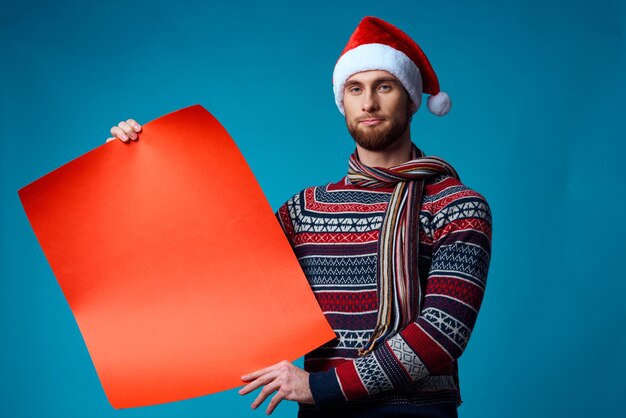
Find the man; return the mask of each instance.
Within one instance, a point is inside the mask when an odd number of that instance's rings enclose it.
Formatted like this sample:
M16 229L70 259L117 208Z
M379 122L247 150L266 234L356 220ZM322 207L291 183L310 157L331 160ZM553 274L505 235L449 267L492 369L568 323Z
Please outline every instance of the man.
M247 384L238 392L243 395L262 387L251 407L256 408L275 392L266 409L269 415L282 399L300 402L299 417L338 416L344 417L389 416L455 417L460 400L457 360L466 346L482 301L490 258L491 226L490 208L482 196L461 183L455 170L441 158L427 157L410 141L410 119L420 106L422 92L429 93L428 107L434 114L445 115L450 109L450 98L439 90L438 79L422 50L403 31L379 19L367 16L357 27L336 65L333 76L335 99L357 147L350 159L348 175L337 183L308 188L293 196L276 212L280 223L337 338L306 355L303 370L286 361L241 377ZM131 119L111 129L112 135L123 140L136 139L141 127Z

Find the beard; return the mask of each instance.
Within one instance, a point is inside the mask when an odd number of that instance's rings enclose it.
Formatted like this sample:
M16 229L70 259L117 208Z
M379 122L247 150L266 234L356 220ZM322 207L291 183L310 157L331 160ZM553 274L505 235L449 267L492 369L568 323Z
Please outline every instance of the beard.
M405 133L409 126L411 118L409 111L397 118L386 119L387 123L382 126L377 126L372 129L360 126L359 119L350 122L346 120L348 131L358 145L367 150L372 151L381 151L386 149L399 139Z

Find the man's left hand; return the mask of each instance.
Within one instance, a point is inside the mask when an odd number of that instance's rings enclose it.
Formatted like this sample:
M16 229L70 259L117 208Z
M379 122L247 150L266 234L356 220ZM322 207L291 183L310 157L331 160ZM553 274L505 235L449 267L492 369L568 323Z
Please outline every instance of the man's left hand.
M309 385L309 373L295 366L287 361L282 361L274 365L243 376L242 379L245 382L250 382L239 391L239 395L244 395L264 385L264 387L259 394L251 406L255 410L268 396L277 391L277 393L271 400L266 411L268 415L272 413L280 401L284 399L309 404L314 404L314 400Z

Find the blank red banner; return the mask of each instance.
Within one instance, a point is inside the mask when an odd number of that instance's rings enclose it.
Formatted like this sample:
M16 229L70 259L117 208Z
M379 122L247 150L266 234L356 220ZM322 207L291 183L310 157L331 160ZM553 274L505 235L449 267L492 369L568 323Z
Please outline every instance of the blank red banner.
M24 209L80 328L107 398L116 409L175 401L241 386L240 376L284 359L293 360L335 337L318 306L290 246L248 165L227 132L209 112L197 105L167 115L144 125L137 142L124 143L117 140L100 146L34 182L19 191Z

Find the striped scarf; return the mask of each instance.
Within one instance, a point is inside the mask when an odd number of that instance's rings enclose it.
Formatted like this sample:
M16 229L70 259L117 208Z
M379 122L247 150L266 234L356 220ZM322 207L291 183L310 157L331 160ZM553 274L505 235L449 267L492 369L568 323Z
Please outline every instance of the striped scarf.
M359 350L360 355L364 355L372 351L377 345L415 320L420 311L421 291L418 265L419 233L419 215L425 179L443 173L459 179L458 175L453 167L441 158L432 156L426 156L412 143L412 159L405 163L389 168L367 167L360 162L356 150L351 156L349 162L348 179L352 184L367 188L395 187L392 195L380 230L378 244L377 281L379 304L377 324L371 337L364 347Z

